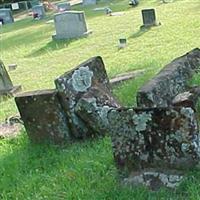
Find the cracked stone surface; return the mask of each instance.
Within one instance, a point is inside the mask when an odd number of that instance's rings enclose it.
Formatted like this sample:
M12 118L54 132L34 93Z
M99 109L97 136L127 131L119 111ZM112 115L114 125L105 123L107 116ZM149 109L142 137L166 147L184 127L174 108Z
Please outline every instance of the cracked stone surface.
M171 108L149 108L139 109L129 108L111 109L108 113L108 121L110 125L110 132L112 140L113 149L115 161L120 173L126 178L129 177L132 172L140 171L151 168L156 170L163 169L169 170L168 169L180 171L194 167L199 162L200 154L200 141L197 120L194 110L189 107L175 107ZM167 184L170 188L170 183L165 183Z

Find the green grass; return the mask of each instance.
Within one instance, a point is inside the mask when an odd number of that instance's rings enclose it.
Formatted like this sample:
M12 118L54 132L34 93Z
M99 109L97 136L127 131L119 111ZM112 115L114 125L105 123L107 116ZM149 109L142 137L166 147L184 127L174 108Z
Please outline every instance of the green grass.
M141 0L140 6L130 9L125 0L115 0L108 4L115 11L124 11L124 15L120 17L107 17L104 13L91 11L94 6L85 9L88 26L93 32L89 37L75 40L56 42L51 40L51 36L54 32L54 25L44 23L52 18L52 13L48 15L47 19L40 21L34 21L30 18L5 26L1 29L0 42L0 56L6 66L11 63L17 63L18 67L16 71L9 72L14 84L21 84L24 91L50 88L54 88L54 79L68 70L73 68L90 57L98 55L102 56L105 63L108 74L110 78L119 73L139 69L146 69L145 74L133 80L127 82L114 89L114 93L124 105L135 105L135 96L138 88L147 81L165 65L175 58L196 47L200 47L200 11L199 0L178 0L168 4L161 4L159 0ZM188 174L188 179L175 191L162 190L158 192L151 192L144 188L131 188L119 185L117 174L112 155L111 143L109 138L71 144L62 148L56 146L40 145L34 145L30 143L24 130L21 135L14 139L0 140L0 199L6 200L15 199L53 199L75 199L104 200L142 199L200 199L200 173L197 169ZM163 24L141 33L139 28L142 23L141 14L141 8L152 7L156 8L158 20ZM18 113L13 98L0 103L0 121L11 115ZM117 47L118 39L125 36L128 40L128 47L119 51ZM107 3L101 3L99 7L104 7ZM76 7L81 11L80 5Z

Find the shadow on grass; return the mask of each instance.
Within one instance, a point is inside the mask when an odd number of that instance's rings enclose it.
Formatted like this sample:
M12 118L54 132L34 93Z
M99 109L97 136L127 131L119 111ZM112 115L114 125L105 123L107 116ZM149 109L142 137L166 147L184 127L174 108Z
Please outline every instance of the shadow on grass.
M133 35L129 36L129 39L133 38L137 38L141 36L150 30L152 28L142 28L140 29L135 33Z
M86 38L87 38L87 36L83 36L83 37L71 39L55 40L51 39L53 40L49 42L44 46L37 50L32 52L24 57L28 58L31 57L35 57L40 56L46 54L50 54L54 51L60 50L64 48L67 48L69 45L70 44L78 40L80 40Z

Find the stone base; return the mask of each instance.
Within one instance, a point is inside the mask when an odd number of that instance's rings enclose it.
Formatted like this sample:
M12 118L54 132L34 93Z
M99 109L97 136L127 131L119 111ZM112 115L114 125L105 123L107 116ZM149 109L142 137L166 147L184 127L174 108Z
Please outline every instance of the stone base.
M145 24L141 26L140 27L141 30L146 29L157 26L160 26L161 24L161 22L157 22L154 24Z
M86 37L93 32L91 31L93 30L90 30L86 32L79 36L75 37L71 38L73 37L64 37L56 35L57 34L52 35L52 39L55 40L64 40L73 39L77 39L82 37Z
M22 89L21 85L17 85L19 86L15 86L11 89L10 90L6 90L0 91L0 97L3 96L13 96L22 90Z

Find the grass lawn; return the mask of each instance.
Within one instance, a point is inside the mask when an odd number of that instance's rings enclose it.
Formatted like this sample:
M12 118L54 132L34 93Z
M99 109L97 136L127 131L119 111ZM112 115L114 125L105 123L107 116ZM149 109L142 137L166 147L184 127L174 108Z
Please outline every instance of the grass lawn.
M46 19L39 21L33 21L30 17L12 24L3 26L0 31L0 57L6 66L11 63L18 63L18 68L14 71L9 72L14 84L21 84L24 91L54 88L54 79L68 70L73 68L90 57L98 55L102 56L105 63L108 74L110 78L120 73L138 69L146 69L145 74L114 89L114 93L124 105L135 105L135 95L139 87L147 81L165 65L175 58L196 47L200 47L200 0L176 0L172 3L161 4L159 0L141 0L139 6L135 8L129 8L127 0L112 0L109 5L113 11L122 11L126 14L121 16L109 17L103 13L91 11L95 6L84 8L88 26L93 32L89 37L77 40L63 41L58 42L52 41L51 37L54 32L54 25L45 23L52 18L53 14L48 14ZM158 192L151 192L144 188L140 187L131 188L120 185L117 178L117 171L114 164L110 139L107 138L66 145L68 146L61 148L56 146L36 145L30 143L25 132L24 130L21 135L14 139L8 139L0 140L0 199L5 200L15 199L24 200L58 200L66 199L73 200L108 200L173 199L188 199L195 200L200 199L200 173L198 169L188 172L188 179L184 181L176 191L171 191L163 189ZM141 9L151 7L156 8L158 21L163 24L142 33L139 28L142 23L141 14ZM0 122L7 117L16 114L17 110L13 98L0 103ZM117 46L119 37L126 37L129 45L124 49L119 51ZM77 6L76 9L82 10L82 6ZM99 8L107 3L100 3Z

